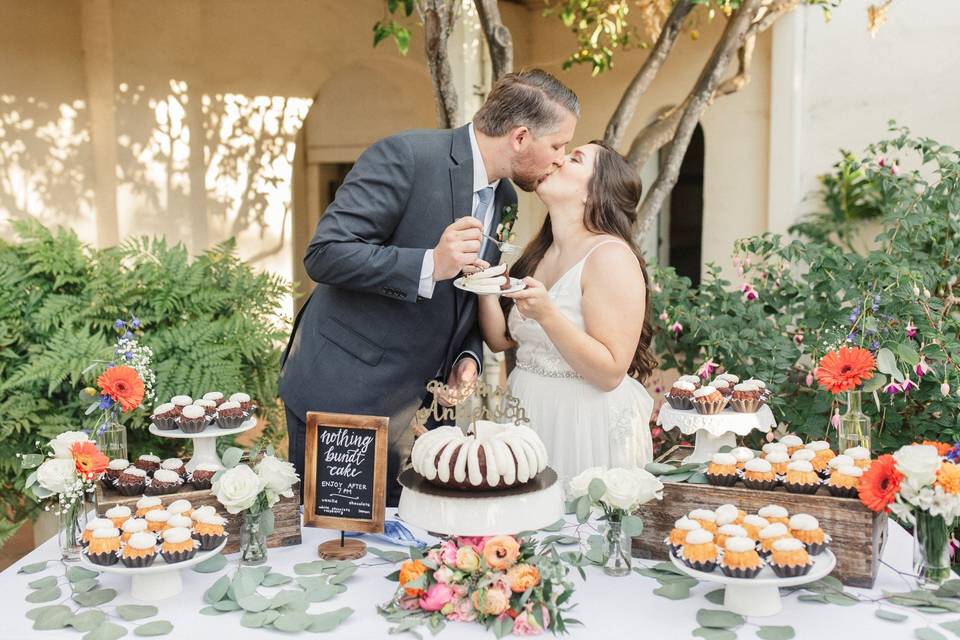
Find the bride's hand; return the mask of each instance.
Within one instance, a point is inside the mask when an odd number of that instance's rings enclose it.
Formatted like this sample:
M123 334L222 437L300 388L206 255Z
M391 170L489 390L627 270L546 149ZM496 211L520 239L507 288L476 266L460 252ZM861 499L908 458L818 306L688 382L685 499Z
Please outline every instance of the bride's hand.
M505 294L505 297L515 300L517 309L521 316L541 322L555 312L556 308L553 303L544 284L531 277L526 277L523 281L527 288L515 293Z

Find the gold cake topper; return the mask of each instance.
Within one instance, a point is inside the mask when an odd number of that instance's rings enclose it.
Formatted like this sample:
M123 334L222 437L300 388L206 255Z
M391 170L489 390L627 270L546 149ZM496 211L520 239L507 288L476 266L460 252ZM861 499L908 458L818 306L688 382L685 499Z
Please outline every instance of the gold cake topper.
M518 399L504 387L498 386L494 387L480 380L470 387L463 389L449 386L437 380L431 380L425 388L434 396L430 407L423 407L416 412L416 423L424 427L428 418L432 415L437 422L454 422L459 418L467 418L473 426L479 420L489 420L495 422L509 421L519 425L530 422ZM474 395L482 399L491 399L490 405L494 408L487 407L487 403L481 402L475 407L468 409L463 406L464 401ZM451 401L452 406L445 406L440 403L441 396Z

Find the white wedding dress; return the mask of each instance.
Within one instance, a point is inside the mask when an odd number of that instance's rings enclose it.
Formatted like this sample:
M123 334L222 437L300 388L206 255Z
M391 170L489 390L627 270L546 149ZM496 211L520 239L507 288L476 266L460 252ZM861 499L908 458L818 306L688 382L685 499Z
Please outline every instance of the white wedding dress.
M508 318L509 333L517 343L516 366L507 381L511 394L517 398L533 428L546 445L550 466L555 469L565 491L570 480L583 470L593 466L641 466L652 460L653 450L649 424L654 402L643 386L628 376L612 391L604 391L582 379L565 361L538 322L521 316L513 306ZM604 240L594 246L552 286L548 294L563 315L581 330L586 330L581 305L581 273L590 254L600 246L618 240Z

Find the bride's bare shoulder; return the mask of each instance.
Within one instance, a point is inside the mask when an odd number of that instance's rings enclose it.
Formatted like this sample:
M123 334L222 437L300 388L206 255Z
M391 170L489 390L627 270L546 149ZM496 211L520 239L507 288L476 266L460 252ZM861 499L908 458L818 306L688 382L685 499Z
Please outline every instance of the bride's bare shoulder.
M621 239L610 236L600 240L590 254L589 258L584 266L583 283L587 286L591 281L602 282L607 286L611 284L622 284L626 285L643 283L643 276L638 259L631 248Z

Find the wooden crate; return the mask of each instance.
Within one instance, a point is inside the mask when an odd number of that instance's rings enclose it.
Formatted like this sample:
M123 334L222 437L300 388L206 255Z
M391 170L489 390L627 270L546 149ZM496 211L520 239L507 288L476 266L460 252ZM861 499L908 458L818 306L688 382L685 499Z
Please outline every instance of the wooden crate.
M275 519L275 530L267 539L268 548L282 547L296 545L302 543L301 530L301 522L299 510L299 485L295 485L293 498L282 498L273 508ZM223 553L232 553L239 550L240 540L239 530L242 519L241 515L230 515L219 503L210 490L196 490L188 485L183 485L177 493L158 496L165 506L179 499L187 499L194 508L205 505L212 505L227 521L226 530L229 536ZM97 493L98 503L98 515L102 515L110 508L117 505L125 505L136 511L136 503L142 496L127 497L110 490L106 490L98 483Z
M807 513L817 518L822 528L833 539L830 548L837 557L837 566L833 574L846 585L872 588L879 566L879 559L886 540L887 516L870 511L856 499L836 498L829 495L824 487L815 495L803 495L790 493L781 488L774 491L749 490L740 485L728 488L701 484L665 483L662 501L653 501L641 506L637 514L644 519L643 533L633 540L633 556L643 558L664 559L668 558L668 549L664 542L677 519L697 508L715 509L721 505L730 503L749 513L754 513L764 506L773 503L783 506L790 514Z

